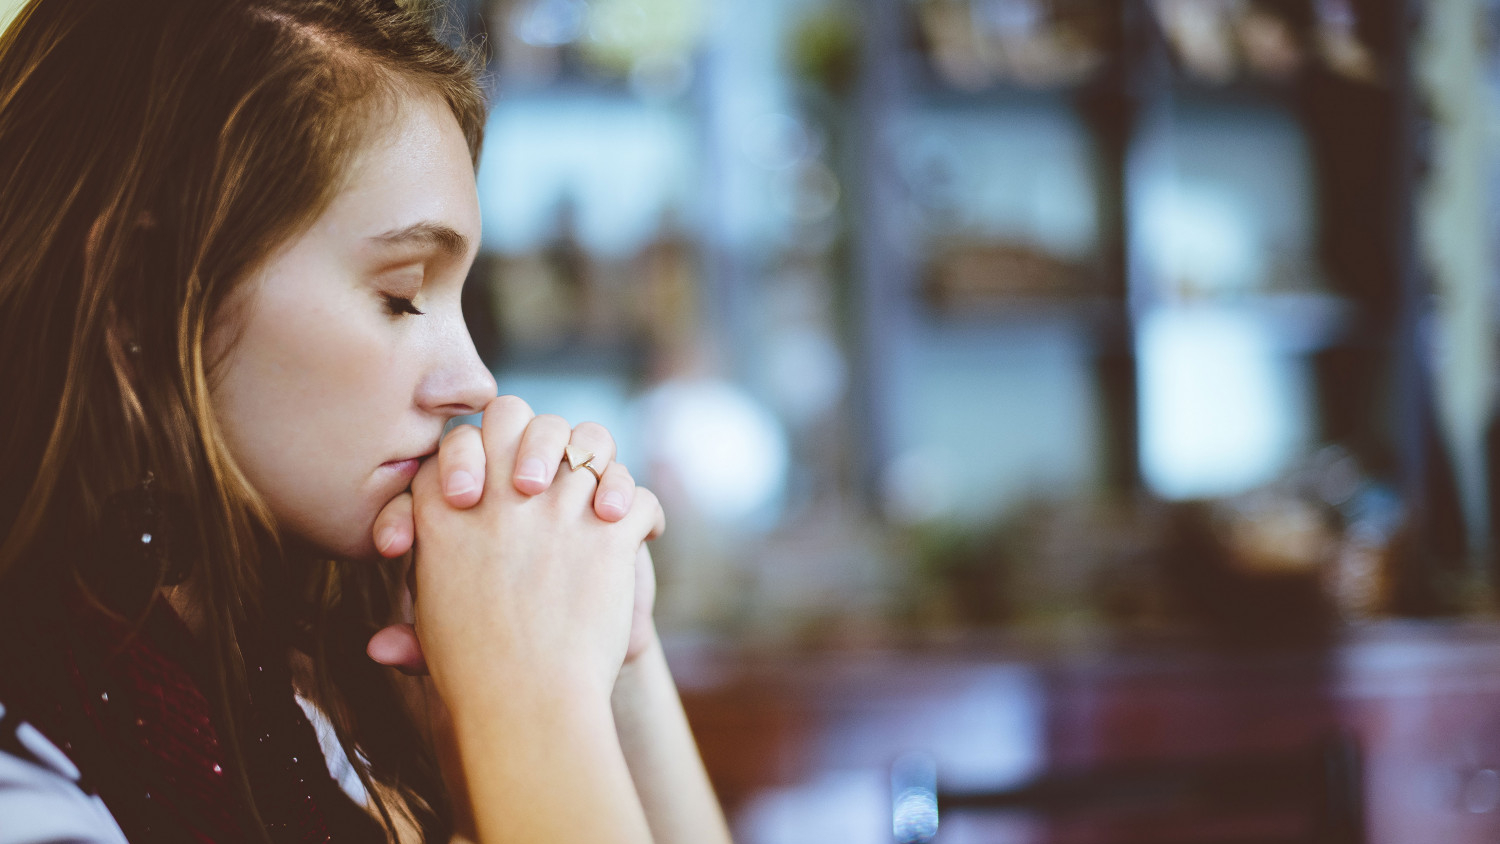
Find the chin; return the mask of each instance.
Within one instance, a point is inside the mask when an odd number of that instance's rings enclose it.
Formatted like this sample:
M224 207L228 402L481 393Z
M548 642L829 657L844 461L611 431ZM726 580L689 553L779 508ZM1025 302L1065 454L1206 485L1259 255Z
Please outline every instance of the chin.
M286 539L288 551L295 556L319 559L344 559L357 561L382 559L375 546L372 534L374 520L371 516L367 524L360 520L363 530L358 533L343 531L321 531L314 526L297 525Z
M372 562L379 562L385 559L378 551L372 540L367 538L363 544L346 549L339 557L355 561Z
M377 561L382 559L374 543L372 533L374 518L368 522L358 536L348 536L340 537L337 541L328 543L325 547L330 555L336 558L360 561Z
M376 497L363 496L354 506L340 509L314 509L305 505L294 510L298 516L286 518L283 524L287 527L286 538L297 546L295 550L298 555L329 559L365 560L378 561L382 558L374 544L373 529L377 518L389 501Z

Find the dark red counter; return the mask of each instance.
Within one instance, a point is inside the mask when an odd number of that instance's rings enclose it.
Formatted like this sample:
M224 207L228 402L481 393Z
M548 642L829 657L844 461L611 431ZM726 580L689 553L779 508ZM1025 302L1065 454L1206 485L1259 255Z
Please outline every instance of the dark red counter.
M1002 786L1050 773L1294 750L1337 732L1353 737L1361 750L1365 824L1370 844L1488 844L1500 840L1500 624L1390 622L1344 631L1332 646L1260 651L1215 651L1170 642L1114 642L1075 646L975 642L939 647L745 654L711 649L669 651L706 763L744 844L795 844L836 834L844 844L889 840L888 767L897 756L914 751L931 754L944 781L974 787ZM1023 816L1002 819L1011 841L1060 842L1059 826ZM967 841L963 825L949 825L939 841Z

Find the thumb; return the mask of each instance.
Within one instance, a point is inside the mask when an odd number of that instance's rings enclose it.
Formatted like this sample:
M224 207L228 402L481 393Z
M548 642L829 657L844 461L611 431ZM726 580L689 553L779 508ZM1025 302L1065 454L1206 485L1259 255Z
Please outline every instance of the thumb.
M371 638L367 646L367 653L373 661L396 669L407 675L424 675L428 673L428 669L423 652L412 625L403 623L385 627L375 633Z

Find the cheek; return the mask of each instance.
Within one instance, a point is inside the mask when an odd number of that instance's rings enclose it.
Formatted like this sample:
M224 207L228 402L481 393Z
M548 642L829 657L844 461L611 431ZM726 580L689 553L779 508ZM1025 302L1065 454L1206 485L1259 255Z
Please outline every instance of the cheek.
M393 457L392 433L411 400L410 389L402 396L399 325L377 311L367 317L349 303L302 302L296 309L277 308L269 297L249 316L225 362L214 395L216 413L236 461L282 525L319 545L345 553L362 550L385 493L374 474L379 464Z
M261 433L246 431L254 441L274 431L279 438L294 435L282 445L295 445L306 436L319 434L322 423L350 417L356 398L366 393L382 363L380 342L345 321L322 319L311 310L276 319L257 319L248 324L231 353L222 383L228 409L234 412L228 423L238 428L258 427Z

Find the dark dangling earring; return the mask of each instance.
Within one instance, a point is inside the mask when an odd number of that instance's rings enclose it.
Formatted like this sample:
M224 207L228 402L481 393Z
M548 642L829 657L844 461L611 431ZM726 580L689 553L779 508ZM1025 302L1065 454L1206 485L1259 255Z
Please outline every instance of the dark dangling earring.
M154 473L147 472L137 487L114 495L105 502L92 565L107 602L114 608L127 614L144 608L158 587L182 584L189 574L181 528L183 511L176 497L156 489Z

